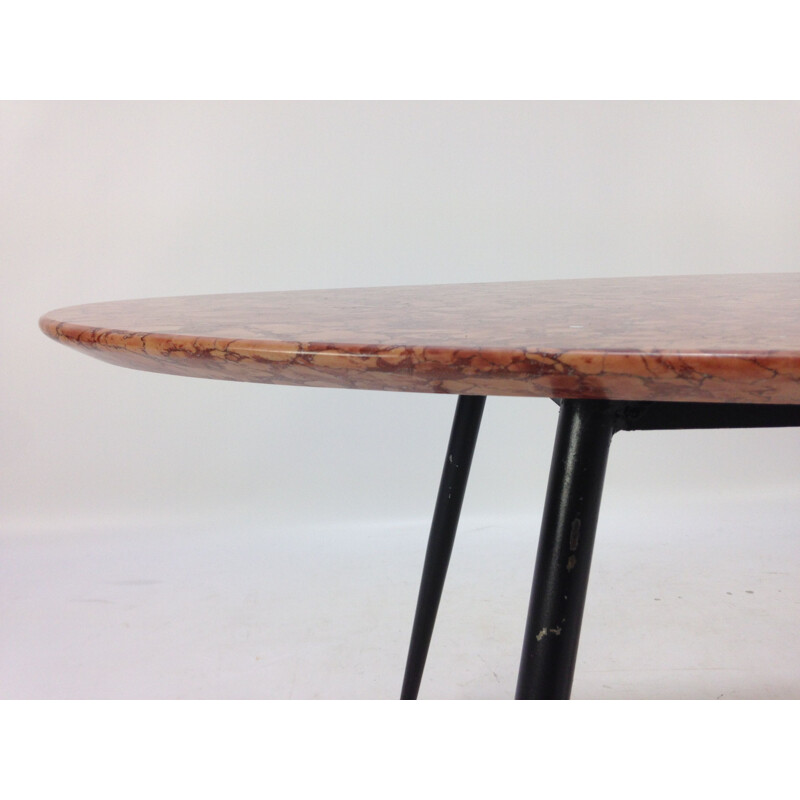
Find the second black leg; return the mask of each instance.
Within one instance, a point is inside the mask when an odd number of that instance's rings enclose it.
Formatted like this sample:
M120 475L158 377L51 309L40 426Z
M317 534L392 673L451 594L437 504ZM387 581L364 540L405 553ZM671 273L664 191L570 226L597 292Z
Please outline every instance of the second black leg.
M416 699L426 660L451 553L486 397L461 395L458 400L430 531L401 695L401 699Z
M568 699L571 689L608 453L615 426L616 403L596 400L564 400L561 405L540 536L516 695L517 699Z

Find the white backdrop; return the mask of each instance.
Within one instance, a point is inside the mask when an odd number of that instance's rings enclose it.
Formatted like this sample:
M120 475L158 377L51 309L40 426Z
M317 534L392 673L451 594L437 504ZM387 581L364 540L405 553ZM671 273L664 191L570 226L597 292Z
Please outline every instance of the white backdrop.
M2 351L0 519L5 530L31 531L215 515L312 522L382 521L429 517L454 405L450 397L264 386L187 379L123 370L83 357L46 339L36 328L39 314L61 305L149 296L356 286L600 276L797 271L800 259L800 103L484 103L194 103L57 103L0 104L0 251L2 267ZM635 495L677 498L694 493L797 497L800 474L799 431L737 431L622 435L613 447L605 496L611 502ZM537 528L557 411L550 401L489 398L464 514L474 518L526 514Z

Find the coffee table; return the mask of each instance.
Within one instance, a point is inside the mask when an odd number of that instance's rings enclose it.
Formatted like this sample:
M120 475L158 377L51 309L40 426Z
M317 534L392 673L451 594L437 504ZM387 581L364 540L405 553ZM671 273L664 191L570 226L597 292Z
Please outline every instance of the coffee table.
M430 532L401 698L416 699L439 605L486 395L550 397L560 406L516 694L518 699L570 697L607 457L613 435L622 430L800 426L800 273L540 281L236 294L106 302L60 309L41 317L41 330L56 340L112 364L156 372L248 382L454 394L458 399Z

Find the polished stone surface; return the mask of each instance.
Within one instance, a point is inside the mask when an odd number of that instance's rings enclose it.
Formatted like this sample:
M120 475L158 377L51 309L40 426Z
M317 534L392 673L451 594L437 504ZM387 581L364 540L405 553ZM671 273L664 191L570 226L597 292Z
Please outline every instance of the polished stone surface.
M125 367L189 376L281 384L463 394L757 403L800 403L800 273L696 276L566 280L236 294L119 301L62 308L42 316L40 326L48 336L93 356Z

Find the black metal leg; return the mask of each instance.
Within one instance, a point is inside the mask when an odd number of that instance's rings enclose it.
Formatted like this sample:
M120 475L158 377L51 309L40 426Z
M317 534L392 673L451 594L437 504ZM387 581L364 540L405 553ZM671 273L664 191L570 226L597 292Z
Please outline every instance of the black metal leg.
M419 689L448 566L486 397L461 395L458 399L429 537L401 695L401 699L416 699Z
M614 431L618 404L595 400L564 400L561 406L544 510L516 695L516 699L568 699L571 689L608 452Z

